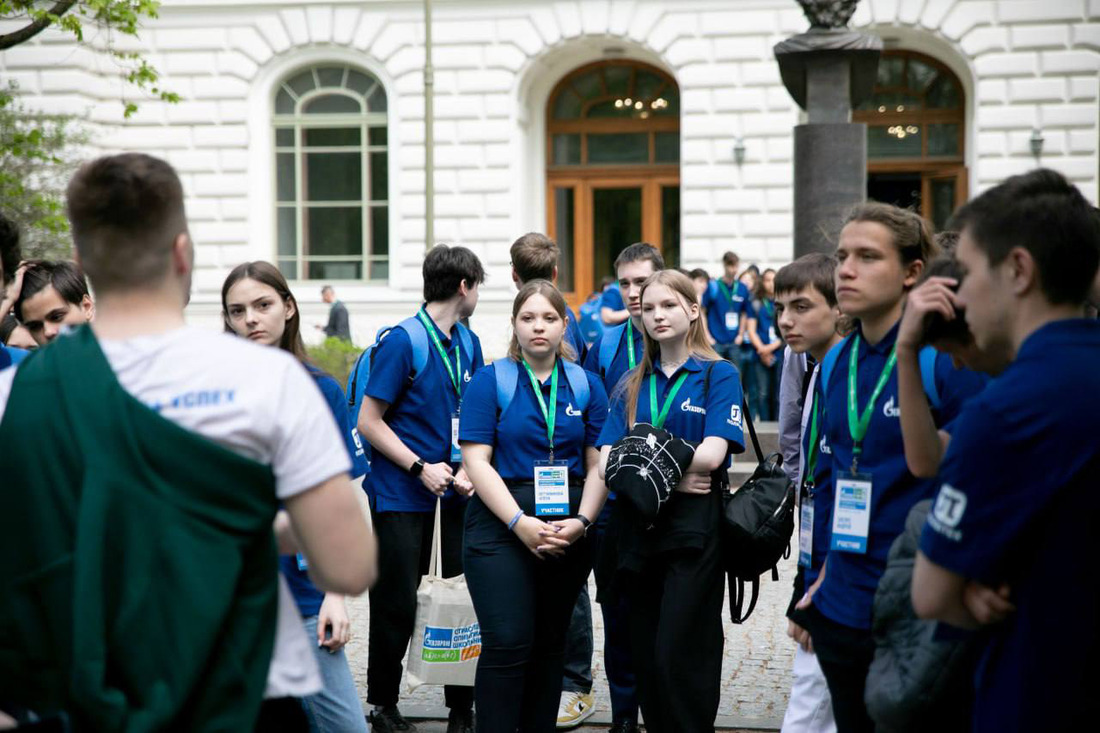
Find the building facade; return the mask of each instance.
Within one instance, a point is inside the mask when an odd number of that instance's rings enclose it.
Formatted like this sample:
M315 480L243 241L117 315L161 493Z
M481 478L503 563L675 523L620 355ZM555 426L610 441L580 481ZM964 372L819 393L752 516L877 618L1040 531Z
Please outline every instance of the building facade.
M619 248L637 240L652 241L676 264L719 272L720 254L732 248L747 262L780 266L792 255L792 131L801 114L781 83L772 45L809 27L795 0L434 0L436 240L469 246L490 272L473 325L483 335L489 356L503 353L512 293L508 247L524 231L548 231L564 249L561 285L576 304L598 286ZM330 282L351 311L354 336L361 345L417 307L425 242L424 21L422 0L235 0L164 0L159 19L147 24L138 41L116 38L116 48L140 51L163 73L163 86L183 96L179 104L139 100L140 112L124 121L120 98L128 93L109 57L50 32L0 55L0 79L16 81L28 107L84 117L96 152L138 150L166 157L181 173L198 254L190 319L217 326L220 284L231 266L248 259L274 260L292 280L307 324L324 322L319 287ZM967 197L1036 164L1033 148L1041 137L1041 164L1063 171L1096 203L1100 165L1100 0L862 0L851 25L882 37L886 47L875 97L854 114L868 126L870 196L915 207L939 224Z

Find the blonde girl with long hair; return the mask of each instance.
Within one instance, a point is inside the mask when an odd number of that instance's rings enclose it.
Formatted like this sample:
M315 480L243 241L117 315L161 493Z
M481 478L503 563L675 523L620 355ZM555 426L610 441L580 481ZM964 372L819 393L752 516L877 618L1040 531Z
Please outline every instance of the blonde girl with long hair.
M743 452L741 381L735 366L721 359L707 341L698 297L689 277L667 269L650 276L641 291L644 358L613 397L601 440L601 470L605 470L611 447L637 423L650 423L698 446L683 480L660 512L652 529L642 529L631 519L629 502L618 501L600 554L601 594L626 594L631 610L631 645L641 706L647 729L650 733L712 731L719 701L723 639L721 617L725 584L720 549L721 496L731 453Z
M465 575L480 625L482 647L474 690L478 733L553 732L560 695L566 633L578 594L591 569L591 546L586 535L607 497L595 445L607 414L607 397L599 378L576 365L566 338L566 304L559 291L547 280L526 282L514 300L512 316L513 334L508 356L478 371L470 382L461 416L460 435L464 465L476 491L466 513L464 556Z

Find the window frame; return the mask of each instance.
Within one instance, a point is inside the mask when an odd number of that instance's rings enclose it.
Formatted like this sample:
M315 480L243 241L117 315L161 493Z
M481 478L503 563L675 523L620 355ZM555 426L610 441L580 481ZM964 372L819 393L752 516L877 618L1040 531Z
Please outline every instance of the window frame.
M391 261L390 212L392 208L390 171L389 96L383 84L374 73L346 61L326 61L322 60L287 72L273 88L269 127L272 131L271 153L275 174L272 178L272 212L274 239L274 260L279 268L292 263L293 273L285 273L289 280L306 282L342 280L367 284L384 284L388 283ZM306 154L327 152L359 152L361 200L309 200L305 198ZM307 210L355 206L361 210L359 254L339 255L310 255L305 237ZM335 146L307 146L304 141L305 129L359 129L359 145ZM361 268L360 278L309 278L309 264L325 262L358 262ZM335 94L358 101L360 113L336 113L304 112L303 108L317 98ZM279 158L280 154L292 154L294 161L294 201L281 200L279 193ZM287 208L295 212L294 255L283 255L279 248L279 213ZM383 174L387 190L386 199L373 199L371 183L372 158L375 153L386 153L386 169ZM384 208L386 233L385 254L376 254L373 229L373 210ZM340 86L322 85L318 71L343 66ZM312 72L314 87L302 93L295 92L288 84L307 70ZM372 83L361 93L346 86L352 72L366 76ZM294 102L294 113L276 112L279 97L285 91ZM369 101L381 89L386 107L385 111L370 111ZM386 129L386 143L380 145L370 144L370 129ZM279 145L279 130L292 130L293 145Z

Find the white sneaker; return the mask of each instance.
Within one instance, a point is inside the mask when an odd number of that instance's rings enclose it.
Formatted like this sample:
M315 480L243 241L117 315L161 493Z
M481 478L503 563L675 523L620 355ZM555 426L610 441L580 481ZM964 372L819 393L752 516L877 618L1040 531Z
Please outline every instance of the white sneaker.
M556 724L557 729L568 729L578 726L595 712L594 697L591 693L587 694L573 691L563 691L561 696Z

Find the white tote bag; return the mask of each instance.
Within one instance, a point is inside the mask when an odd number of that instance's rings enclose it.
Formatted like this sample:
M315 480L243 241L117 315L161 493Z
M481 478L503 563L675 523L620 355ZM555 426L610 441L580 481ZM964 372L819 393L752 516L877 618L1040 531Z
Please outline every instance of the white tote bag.
M480 629L463 574L453 578L442 578L441 543L441 506L437 500L431 556L428 572L423 578L418 589L416 622L410 644L407 666L407 690L412 691L423 684L473 686L481 646Z

